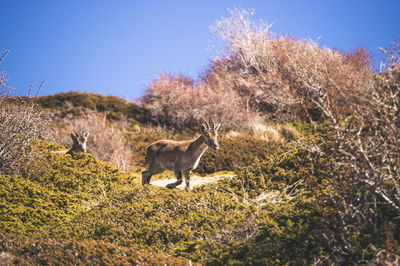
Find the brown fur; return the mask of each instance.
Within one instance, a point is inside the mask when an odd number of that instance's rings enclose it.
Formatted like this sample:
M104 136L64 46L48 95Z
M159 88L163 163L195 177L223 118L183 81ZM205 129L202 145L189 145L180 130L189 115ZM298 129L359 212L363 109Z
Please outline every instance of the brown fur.
M179 141L167 140L160 140L153 143L147 148L146 154L146 158L149 165L148 169L142 172L142 185L149 184L152 175L163 172L165 170L173 171L177 179L177 182L169 184L167 188L173 188L182 183L182 173L185 177L186 186L190 188L190 174L197 166L201 157L207 148L210 147L216 150L219 148L217 138L219 126L212 123L212 127L207 123L203 123L201 127L202 129L200 136L192 140Z

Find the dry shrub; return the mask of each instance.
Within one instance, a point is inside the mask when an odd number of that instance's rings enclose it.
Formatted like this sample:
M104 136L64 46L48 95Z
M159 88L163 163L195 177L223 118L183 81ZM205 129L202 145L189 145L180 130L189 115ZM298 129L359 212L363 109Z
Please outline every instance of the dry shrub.
M310 40L297 40L293 37L284 37L269 31L270 26L262 21L254 24L250 19L252 11L234 9L231 13L232 17L223 19L215 24L212 30L226 42L226 51L224 55L214 60L204 79L212 88L221 86L234 88L242 97L246 98L252 110L263 115L266 119L279 121L279 122L301 118L305 108L310 115L319 116L312 113L314 108L320 108L313 100L321 94L324 94L328 102L340 112L349 110L353 104L357 104L359 93L365 91L369 83L369 66L368 55L362 48L346 54L326 48L322 48L316 43Z
M9 174L12 173L20 173L27 164L36 158L32 151L31 146L39 137L43 129L43 120L41 112L35 105L14 99L13 101L0 100L0 172Z
M0 74L0 99L4 99L8 94L9 87L6 83L7 79L6 78L6 74L8 74L4 71L1 71ZM7 54L9 52L7 51L0 56L0 62L2 62L2 61Z
M69 114L63 117L59 117L56 113L51 116L55 124L53 131L47 138L47 140L54 141L67 147L71 147L72 141L70 137L70 133L75 131L80 132L88 131L90 134L87 144L87 151L103 161L107 161L111 163L115 166L121 169L125 169L132 166L132 156L129 145L125 137L125 130L129 126L125 119L110 123L107 119L106 114L90 110L85 110L84 114L78 118L74 118L72 114Z
M142 101L157 115L174 124L189 125L195 120L203 118L215 118L224 124L236 126L248 126L252 121L284 122L302 119L318 119L324 115L318 99L323 96L325 100L322 104L332 106L331 110L340 113L357 109L359 105L359 95L366 90L370 82L369 55L361 48L346 54L322 47L310 40L300 40L270 32L270 26L263 21L251 22L252 11L234 9L231 13L231 17L221 19L212 27L212 31L223 39L226 45L224 51L212 61L203 75L196 81L181 76L161 75L149 84L147 92Z
M362 247L375 253L379 252L390 253L391 247L384 242L389 239L399 239L400 231L399 215L400 211L400 148L400 43L398 42L389 50L383 50L386 59L382 64L382 72L375 74L367 93L361 98L364 108L347 117L335 112L332 106L327 104L323 95L315 99L319 104L328 118L332 126L330 135L323 139L321 147L333 160L332 173L331 191L325 195L321 194L320 200L328 203L337 213L336 218L338 222L337 227L326 231L327 241L332 248L332 254L328 255L338 259L355 260L358 249ZM393 245L398 246L397 242Z
M42 131L44 126L42 114L40 110L35 104L20 100L19 98L10 97L10 90L12 90L6 83L6 72L0 72L0 173L13 174L20 173L24 173L27 166L35 157L34 153L32 153L31 145L37 140ZM0 58L0 62L2 61L7 52L5 52Z
M149 83L148 90L141 100L152 112L158 122L169 127L182 128L187 126L192 127L196 126L200 120L212 118L223 123L228 124L243 122L247 117L239 116L242 109L240 102L240 97L227 87L217 92L201 83L197 84L189 78L182 76L177 77L165 74L161 74L158 78Z

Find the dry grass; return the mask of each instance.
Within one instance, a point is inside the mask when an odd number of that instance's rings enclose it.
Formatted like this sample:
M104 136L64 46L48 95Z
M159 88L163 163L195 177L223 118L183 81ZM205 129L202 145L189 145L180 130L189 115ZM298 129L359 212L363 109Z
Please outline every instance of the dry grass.
M253 135L261 139L271 142L283 142L284 140L283 136L281 135L279 130L279 126L265 125L266 124L257 123L253 123L251 126L251 131Z
M298 188L301 187L304 183L304 181L300 180L293 184L286 187L282 190L269 190L262 193L253 199L253 203L259 208L268 208L275 207L275 209L277 205L286 204L297 197L300 194L305 190L302 188Z
M294 141L298 140L301 136L300 132L297 129L290 125L286 124L281 125L277 124L266 124L258 122L253 122L245 128L247 129L242 131L232 130L225 134L225 137L234 138L241 137L249 134L259 139L269 142L283 143L286 142Z

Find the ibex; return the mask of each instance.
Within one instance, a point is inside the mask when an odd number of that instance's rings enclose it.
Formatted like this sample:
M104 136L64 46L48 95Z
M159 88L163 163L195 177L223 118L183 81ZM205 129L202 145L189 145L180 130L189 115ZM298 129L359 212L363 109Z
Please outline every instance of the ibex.
M80 135L76 132L70 135L73 141L73 143L72 147L68 150L69 149L59 151L55 151L52 153L71 154L77 152L86 152L86 146L87 140L89 136L89 132L85 132L81 135Z
M210 121L210 125L207 121L201 124L201 135L193 140L180 141L166 140L160 140L155 142L148 146L146 153L146 159L149 165L148 169L142 172L142 185L149 184L152 175L160 173L166 170L173 171L177 181L166 186L169 188L174 188L182 183L182 173L185 177L186 188L190 188L190 177L191 171L195 169L198 165L201 157L207 148L210 147L215 150L218 150L219 146L217 140L218 130L220 125Z

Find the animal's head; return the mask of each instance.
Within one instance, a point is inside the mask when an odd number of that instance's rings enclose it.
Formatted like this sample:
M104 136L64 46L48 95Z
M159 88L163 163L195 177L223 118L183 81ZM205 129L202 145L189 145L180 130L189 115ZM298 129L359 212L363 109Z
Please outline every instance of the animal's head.
M75 133L71 133L71 137L73 141L73 148L72 148L74 152L86 152L86 146L87 140L89 136L89 132L84 132L84 133L80 135L76 132Z
M206 143L209 147L215 150L217 150L219 149L219 145L217 140L218 134L218 130L220 126L220 124L216 124L212 121L209 122L211 123L205 122L204 121L201 125L201 134L205 137Z

